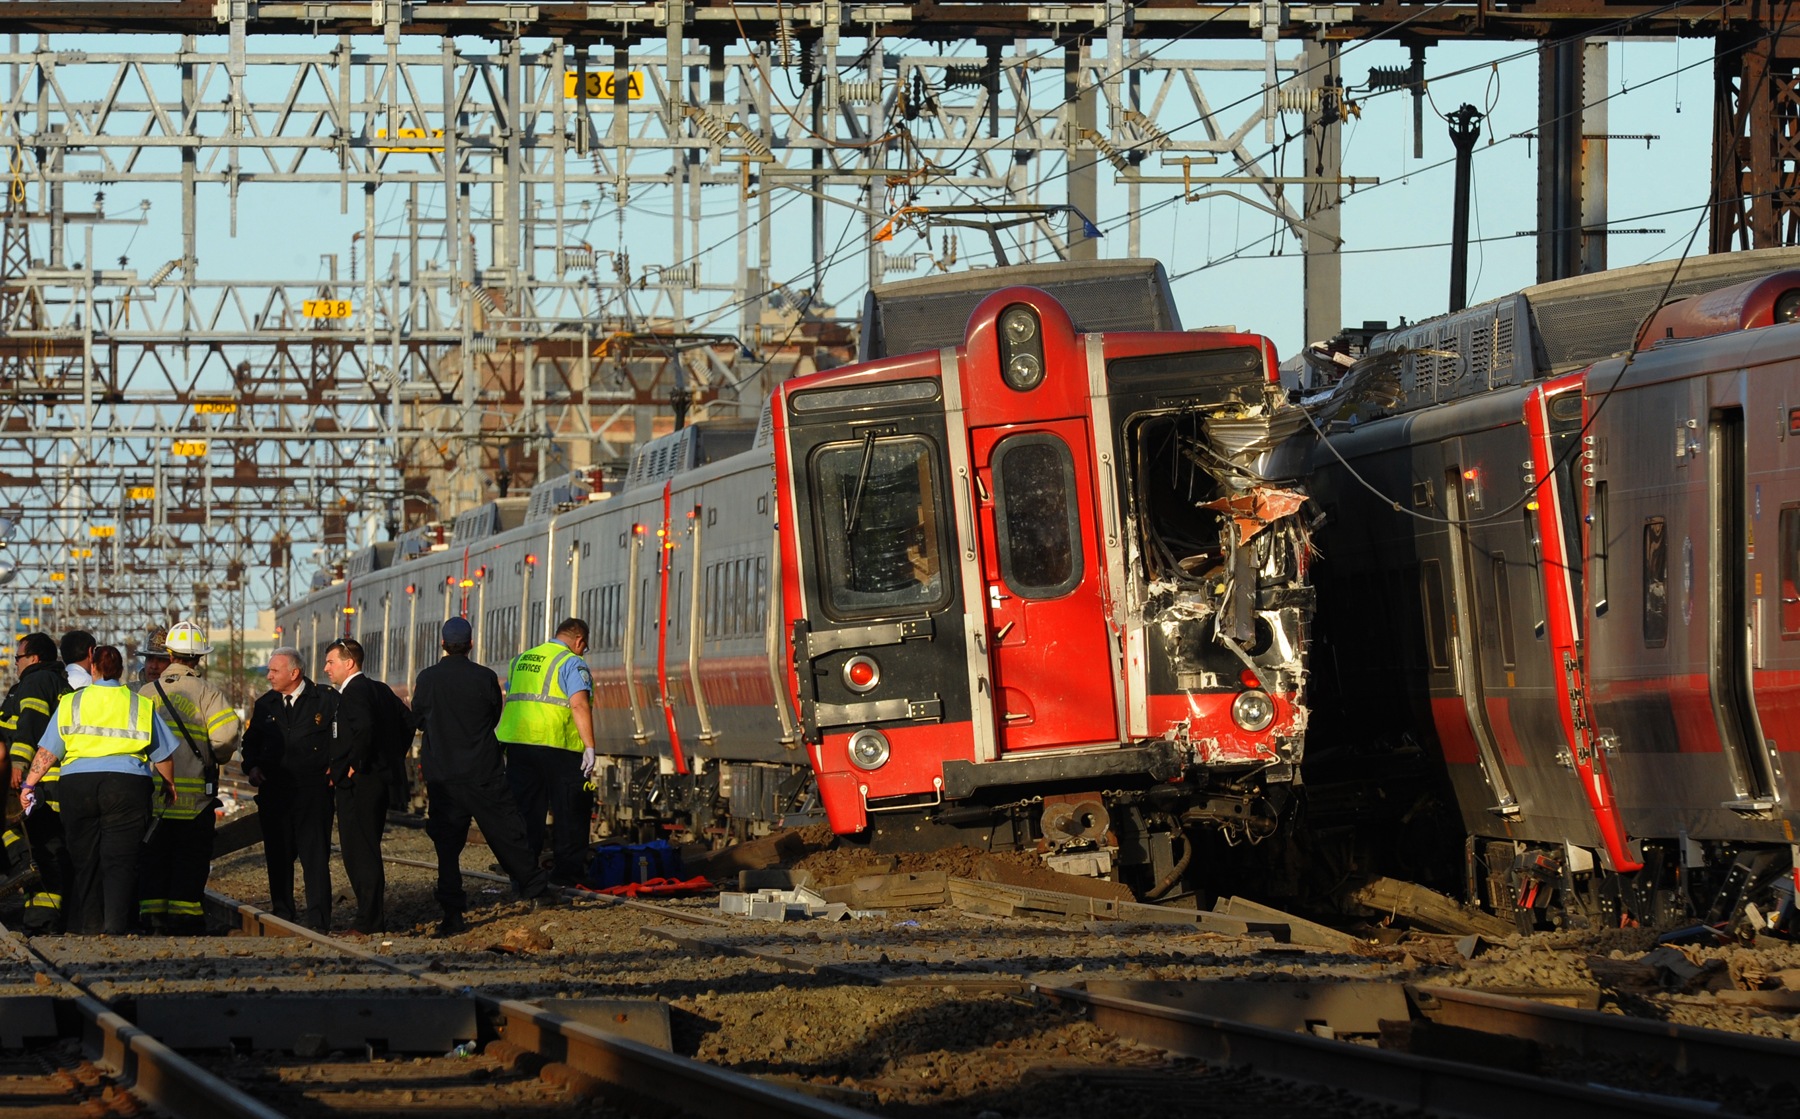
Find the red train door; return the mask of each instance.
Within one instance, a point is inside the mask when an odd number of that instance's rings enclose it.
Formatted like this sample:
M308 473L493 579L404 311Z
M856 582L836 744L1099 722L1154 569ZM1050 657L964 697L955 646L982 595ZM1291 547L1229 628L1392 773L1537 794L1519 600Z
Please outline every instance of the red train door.
M994 683L998 746L1002 753L1117 741L1117 720L1102 589L1105 575L1097 544L1094 486L1086 421L1070 420L971 429L971 450L978 483L981 568L986 586L987 633Z

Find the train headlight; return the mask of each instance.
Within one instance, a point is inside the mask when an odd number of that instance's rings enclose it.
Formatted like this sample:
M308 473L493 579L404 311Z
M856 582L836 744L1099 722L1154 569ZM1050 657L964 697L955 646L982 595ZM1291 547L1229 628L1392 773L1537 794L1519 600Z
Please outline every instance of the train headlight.
M1014 390L1024 391L1035 387L1042 381L1044 372L1042 361L1036 355L1027 353L1015 355L1008 364L1005 371L1005 380Z
M1029 342L1036 336L1039 328L1037 317L1025 305L1013 305L1001 317L1000 323L1001 329L1008 342L1016 346Z
M1260 690L1251 690L1239 694L1232 703L1231 714L1234 722L1243 730L1254 733L1264 731L1274 722L1276 711L1274 702L1268 694Z
M1030 391L1044 381L1045 367L1040 318L1036 310L1028 304L1012 304L1003 310L998 320L1001 375L1007 386L1016 391Z
M865 694L872 691L879 685L881 674L879 664L873 658L866 655L858 655L850 658L843 666L841 675L844 684L849 690L858 694Z
M1800 321L1800 289L1791 289L1781 294L1777 299L1774 306L1773 321L1777 324Z
M853 734L848 744L848 754L852 764L866 771L876 770L887 762L891 753L890 743L880 731L872 729L864 729Z

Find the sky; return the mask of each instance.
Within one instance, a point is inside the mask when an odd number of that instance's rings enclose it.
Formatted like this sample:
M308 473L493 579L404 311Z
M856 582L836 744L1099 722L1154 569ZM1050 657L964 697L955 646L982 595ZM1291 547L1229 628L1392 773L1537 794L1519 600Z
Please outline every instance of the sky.
M1501 295L1535 282L1535 240L1516 234L1536 228L1536 144L1521 135L1536 129L1537 61L1530 43L1441 45L1428 50L1424 159L1413 159L1411 97L1403 92L1358 96L1363 114L1343 127L1344 175L1381 180L1355 189L1344 202L1343 322L1414 320L1446 311L1454 149L1441 114L1466 102L1489 112L1474 158L1470 302ZM1615 42L1609 45L1609 133L1658 135L1654 142L1614 141L1609 146L1609 211L1615 227L1665 231L1615 235L1608 250L1613 267L1680 255L1699 216L1710 176L1711 40ZM1167 267L1186 324L1229 324L1270 335L1284 356L1302 345L1302 271L1298 242L1273 217L1227 198L1181 203L1178 187L1142 187L1140 244ZM241 190L235 238L223 187L202 187L200 265L203 277L324 279L333 252L347 281L353 237L364 225L360 195L353 190L348 214L340 213L336 185L251 185ZM638 266L671 260L667 188L637 187L622 218L614 198L570 188L566 218L598 248L627 248ZM120 217L151 201L148 225L101 227L93 254L108 268L124 255L143 276L180 254L178 201L173 187L120 185L108 189L107 211ZM866 232L861 216L844 207L826 206L826 242L832 257L821 298L853 317L867 283ZM810 202L792 195L776 198L774 277L810 285ZM736 194L717 186L704 193L702 275L722 281L736 273ZM1260 73L1210 74L1203 85L1227 131L1254 108ZM1102 166L1099 213L1102 257L1127 256L1127 193ZM1407 65L1404 49L1381 40L1346 46L1341 72L1352 87L1365 82L1370 67ZM1258 43L1182 41L1162 46L1164 57L1260 58ZM1260 124L1249 136L1265 170L1295 175L1303 164L1298 137L1267 158ZM377 200L382 234L403 232L403 191L384 190ZM958 268L993 262L979 233L960 236ZM1183 137L1199 133L1178 94L1159 124ZM1066 181L1052 160L1040 200L1065 202ZM1038 77L1036 105L1061 96L1060 74ZM904 233L887 250L902 255L925 247ZM385 276L396 242L380 244L377 272ZM965 201L950 191L931 191L922 202ZM71 186L69 206L80 208L91 188ZM889 40L887 50L903 54L919 45ZM424 208L437 213L442 203L428 190ZM729 303L724 295L701 295L693 302ZM273 96L278 80L252 95ZM1284 41L1282 55L1298 54L1297 45ZM298 38L282 48L313 49ZM1283 115L1283 133L1300 118ZM71 256L84 255L74 234Z

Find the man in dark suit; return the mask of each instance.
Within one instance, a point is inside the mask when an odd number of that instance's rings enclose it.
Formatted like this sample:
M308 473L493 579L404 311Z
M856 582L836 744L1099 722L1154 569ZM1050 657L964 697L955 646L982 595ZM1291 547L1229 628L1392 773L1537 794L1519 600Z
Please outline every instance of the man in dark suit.
M460 862L472 819L479 824L484 840L511 879L516 894L539 908L554 905L559 896L526 844L526 828L508 786L500 743L494 734L504 707L504 695L495 672L469 659L473 631L466 618L454 617L441 630L444 658L420 672L412 694L412 720L424 733L422 760L429 805L427 829L438 854L438 883L435 896L445 915L435 935L454 936L466 928L463 916L466 905Z
M330 769L338 819L339 840L344 866L357 900L357 912L350 931L363 937L385 931L385 876L380 847L391 788L404 776L399 770L404 739L410 739L403 706L388 687L362 674L363 646L352 638L334 641L326 651L325 672L339 693L334 725Z
M267 670L271 689L256 700L243 737L242 767L256 792L274 914L295 921L294 862L298 859L304 873L306 907L299 921L311 929L329 931L332 894L329 862L334 805L329 772L337 693L304 678L301 652L288 646L272 652Z

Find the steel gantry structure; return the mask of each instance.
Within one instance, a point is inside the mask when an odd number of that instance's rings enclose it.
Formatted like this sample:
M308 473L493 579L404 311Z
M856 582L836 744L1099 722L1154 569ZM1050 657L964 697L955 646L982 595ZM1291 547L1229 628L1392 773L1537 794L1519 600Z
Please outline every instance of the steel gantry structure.
M997 262L1095 257L1101 175L1128 190L1127 252L1139 253L1137 216L1144 197L1229 198L1283 221L1305 250L1309 337L1337 330L1341 198L1360 183L1340 173L1337 124L1350 105L1338 55L1343 44L1382 35L1416 48L1451 39L1539 39L1567 45L1586 33L1717 36L1722 58L1775 58L1720 85L1720 215L1750 243L1787 236L1794 71L1779 45L1784 9L1763 4L1637 6L1585 0L1352 4L1034 3L465 3L74 0L0 5L0 34L10 35L0 136L8 161L0 273L0 502L16 513L17 613L92 617L115 632L232 594L266 602L290 593L297 553L331 557L563 471L601 469L681 415L753 415L767 389L845 339L842 318L821 304L828 211L856 222L870 282L975 256ZM236 237L240 196L308 185L328 188L363 227L323 278L232 278L204 267L200 245L219 228ZM165 220L147 208L108 214L103 192L148 183L180 195L180 254L151 268L98 266L95 227ZM586 216L652 192L669 204L667 253L651 261L589 243ZM811 215L811 267L778 274L772 217L790 202ZM1181 38L1257 40L1262 57L1179 59L1161 48ZM737 230L728 247L702 243L702 201L733 200ZM1281 174L1267 159L1279 135L1303 137L1300 174ZM1212 91L1232 73L1261 92L1235 102ZM1554 137L1582 130L1545 127L1542 159L1570 159ZM403 205L402 232L383 232L377 210ZM90 211L65 205L71 185L97 191ZM1422 91L1422 61L1386 86ZM201 188L226 202L202 213Z

